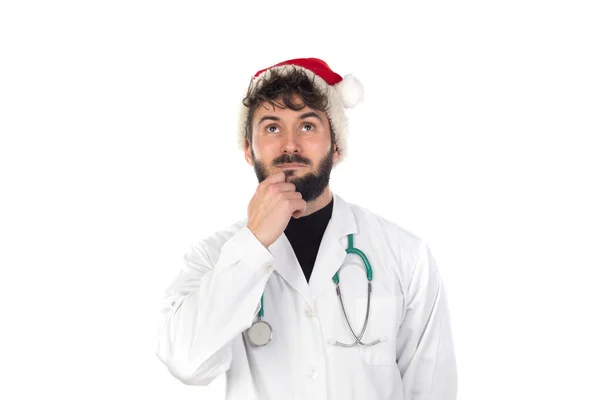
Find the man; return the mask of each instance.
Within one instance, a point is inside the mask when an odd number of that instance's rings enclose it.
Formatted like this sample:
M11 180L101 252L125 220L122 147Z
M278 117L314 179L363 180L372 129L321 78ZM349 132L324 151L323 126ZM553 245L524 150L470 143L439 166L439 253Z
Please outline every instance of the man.
M167 290L157 354L176 378L189 385L207 385L223 372L227 376L227 399L361 399L448 400L456 398L456 369L448 311L439 271L427 245L420 238L363 208L346 202L329 188L330 170L346 155L347 123L344 109L362 101L362 85L352 76L341 77L320 59L294 59L277 64L254 74L241 110L239 137L247 162L254 167L259 184L247 207L249 217L191 247L180 275Z

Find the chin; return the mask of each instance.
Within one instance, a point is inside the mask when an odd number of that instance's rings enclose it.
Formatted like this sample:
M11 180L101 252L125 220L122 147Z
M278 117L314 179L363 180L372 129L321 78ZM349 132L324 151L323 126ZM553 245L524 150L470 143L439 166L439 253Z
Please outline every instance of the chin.
M290 169L284 169L283 172L285 173L286 177L286 181L289 182L289 181L303 176L311 172L306 170L305 171L299 172L298 170Z

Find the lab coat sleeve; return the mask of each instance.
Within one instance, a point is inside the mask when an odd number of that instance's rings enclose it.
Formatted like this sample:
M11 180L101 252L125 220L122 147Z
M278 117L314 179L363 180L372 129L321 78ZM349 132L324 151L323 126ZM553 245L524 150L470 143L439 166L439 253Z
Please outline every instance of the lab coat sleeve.
M410 281L406 290L406 309L404 318L399 329L397 340L397 364L403 381L404 399L409 400L455 400L457 393L457 378L456 363L450 324L450 319L445 292L437 264L425 242L420 240L418 253Z
M274 265L274 257L256 238L248 228L244 227L231 237L222 247L217 262L213 264L210 260L206 248L211 244L204 242L194 246L184 257L185 263L179 275L166 291L160 317L158 331L158 347L156 354L174 376L184 383L190 385L207 385L219 375L230 368L232 357L232 341L251 325L260 307L260 299Z

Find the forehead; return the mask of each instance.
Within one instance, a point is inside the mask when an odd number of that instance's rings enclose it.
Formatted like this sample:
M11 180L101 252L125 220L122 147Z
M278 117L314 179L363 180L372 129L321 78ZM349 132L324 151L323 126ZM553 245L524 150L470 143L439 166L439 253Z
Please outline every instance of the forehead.
M328 120L326 112L324 112L305 105L300 109L298 111L287 108L282 108L273 105L268 102L263 102L255 110L252 119L255 124L264 116L271 116L283 119L297 119L309 112L313 112L319 115L324 123ZM294 99L299 103L302 101ZM277 103L283 104L278 101Z

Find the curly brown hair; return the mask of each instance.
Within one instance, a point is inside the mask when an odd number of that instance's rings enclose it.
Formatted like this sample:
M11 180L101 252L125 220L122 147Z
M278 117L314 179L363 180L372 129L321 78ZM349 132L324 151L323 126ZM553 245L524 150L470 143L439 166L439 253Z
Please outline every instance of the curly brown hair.
M296 111L303 109L306 106L319 111L326 112L328 105L328 99L327 94L318 88L314 81L314 76L310 78L304 70L293 67L291 71L284 74L277 70L270 70L269 75L264 78L256 88L252 88L252 80L249 86L247 93L242 102L244 106L248 107L248 114L245 124L245 138L250 145L252 142L252 120L255 110L261 105L267 103L274 107L277 107L282 109L287 108ZM298 95L301 99L301 103L294 103L293 100L294 95ZM334 131L330 127L331 141L334 142ZM328 124L331 126L331 120Z

